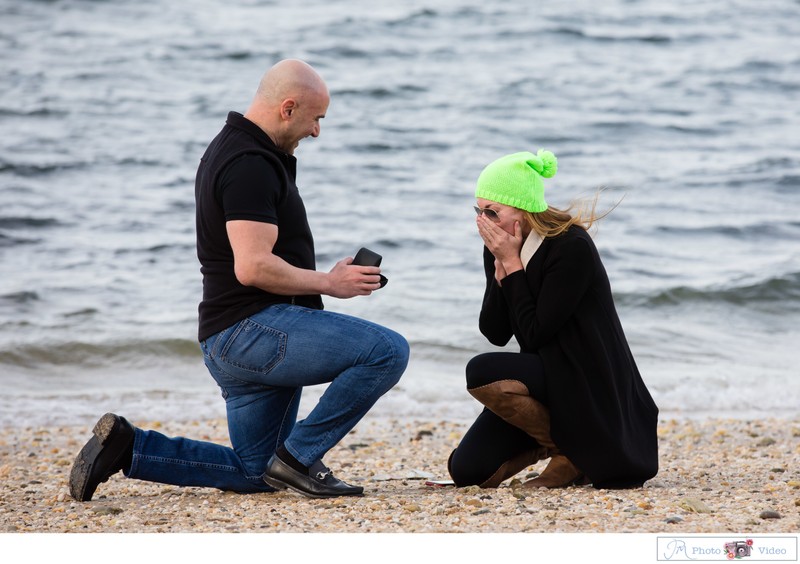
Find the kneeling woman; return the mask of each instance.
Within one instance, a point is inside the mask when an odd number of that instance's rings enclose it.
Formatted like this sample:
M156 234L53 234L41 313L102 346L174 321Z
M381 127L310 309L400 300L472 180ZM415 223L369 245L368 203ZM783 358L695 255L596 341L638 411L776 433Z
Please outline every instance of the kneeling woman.
M536 154L525 152L504 156L486 167L477 181L477 228L485 244L484 261L487 282L479 322L480 331L494 345L505 346L514 335L522 351L485 353L472 359L466 368L468 391L486 407L450 456L448 467L456 486L497 487L501 482L541 459L551 459L540 476L523 484L530 487L563 487L578 483L591 483L598 488L638 487L657 473L657 408L638 371L615 308L607 274L587 230L596 219L593 208L579 208L574 214L547 206L542 178L553 177L558 165L553 153L541 150Z

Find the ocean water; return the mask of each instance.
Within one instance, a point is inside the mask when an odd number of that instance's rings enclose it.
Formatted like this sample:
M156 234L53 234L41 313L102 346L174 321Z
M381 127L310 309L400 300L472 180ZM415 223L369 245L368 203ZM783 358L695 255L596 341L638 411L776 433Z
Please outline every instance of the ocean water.
M796 417L800 409L800 6L798 0L625 0L560 2L443 0L378 3L362 0L293 2L262 1L0 0L0 425L89 424L108 409L138 420L224 417L224 404L202 363L195 336L201 280L194 248L193 181L198 159L230 110L245 111L263 72L281 58L301 58L314 65L330 86L332 101L319 138L300 144L298 181L315 235L320 270L366 246L383 254L389 286L367 298L325 300L328 309L358 315L400 330L412 344L412 361L406 376L369 416L471 419L479 410L464 388L464 364L475 354L494 349L476 330L482 292L481 242L474 228L473 189L483 165L506 153L547 148L559 157L559 174L547 183L549 203L559 206L602 189L600 208L616 207L595 232L629 341L642 373L664 417ZM324 388L309 388L302 409L309 409Z

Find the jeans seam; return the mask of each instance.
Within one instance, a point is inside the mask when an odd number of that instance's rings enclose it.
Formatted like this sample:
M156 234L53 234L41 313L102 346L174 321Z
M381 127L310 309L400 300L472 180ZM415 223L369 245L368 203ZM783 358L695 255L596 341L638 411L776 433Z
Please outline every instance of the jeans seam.
M215 470L220 470L234 473L241 474L248 480L260 480L262 476L249 476L240 471L236 466L224 465L203 462L189 461L163 457L148 455L137 455L140 461L154 462L182 466L197 468L205 468Z
M218 333L217 334L213 344L209 351L209 357L213 360L219 354L219 350L220 344L223 340L223 336L228 332L230 328L226 328Z
M142 449L143 433L139 428L134 428L134 440L131 464L127 472L122 473L127 477L128 477L136 472L138 465L138 460L142 456L136 453Z
M243 326L247 320L246 319L239 322L235 327L233 332L219 351L218 355L220 359L224 358L231 345L232 341L236 338L241 331Z
M283 415L281 419L281 423L276 436L276 440L275 447L276 449L281 446L280 444L281 438L283 431L284 426L285 428L286 416L287 412L290 410L295 398L297 394L302 388L297 388L294 392L290 401L287 405L286 410Z
M138 455L141 460L146 460L152 462L160 462L187 466L211 468L221 470L234 471L238 472L238 468L234 466L210 463L193 461L189 461L171 458L149 455Z

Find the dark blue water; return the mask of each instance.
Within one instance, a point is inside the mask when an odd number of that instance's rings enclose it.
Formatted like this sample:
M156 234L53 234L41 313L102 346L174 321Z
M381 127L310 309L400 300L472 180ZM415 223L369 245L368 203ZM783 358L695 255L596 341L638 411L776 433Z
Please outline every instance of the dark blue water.
M607 266L625 330L645 379L665 416L796 416L800 405L800 197L800 3L795 0L697 2L691 1L528 2L419 1L376 6L374 2L234 2L0 1L0 386L0 424L88 423L108 409L141 419L217 417L225 411L194 342L201 279L194 250L193 181L198 159L230 110L245 111L263 71L283 57L303 58L316 67L329 84L333 99L319 139L306 141L298 150L300 183L314 231L321 270L365 245L381 253L390 285L369 298L325 301L329 309L363 316L402 331L412 344L412 364L402 383L377 405L375 415L470 418L478 408L463 389L463 365L474 353L492 349L477 332L476 320L482 294L481 247L472 216L474 182L484 165L507 152L547 148L559 157L559 174L548 182L548 201L558 206L602 188L601 209L621 203L600 225L595 237ZM310 389L308 403L322 391Z

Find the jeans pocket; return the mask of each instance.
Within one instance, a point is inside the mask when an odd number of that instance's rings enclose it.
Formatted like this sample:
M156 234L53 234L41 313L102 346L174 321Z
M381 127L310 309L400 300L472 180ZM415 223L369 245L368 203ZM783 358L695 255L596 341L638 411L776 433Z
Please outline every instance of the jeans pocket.
M238 324L223 347L218 358L222 363L246 373L267 374L284 359L286 349L287 335L283 332L256 322L250 319L245 319Z

